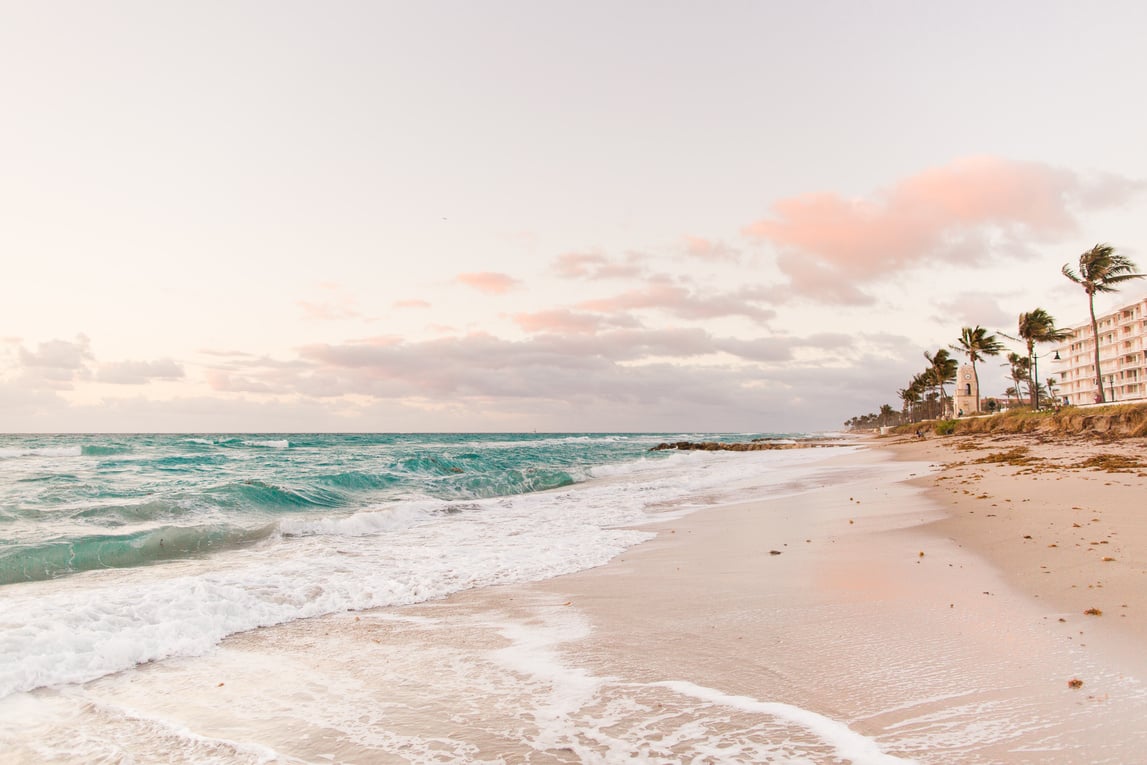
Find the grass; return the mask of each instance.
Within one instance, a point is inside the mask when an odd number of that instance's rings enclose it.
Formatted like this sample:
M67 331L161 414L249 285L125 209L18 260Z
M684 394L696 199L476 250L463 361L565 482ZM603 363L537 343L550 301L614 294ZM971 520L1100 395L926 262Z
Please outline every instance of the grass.
M899 434L912 434L919 428L931 429L939 435L1008 434L1036 433L1049 436L1082 436L1117 439L1147 437L1147 403L1137 404L1120 404L1082 409L1074 407L1064 407L1057 411L1050 410L1036 411L1026 408L1016 408L1003 413L984 417L926 421L898 426L893 432Z

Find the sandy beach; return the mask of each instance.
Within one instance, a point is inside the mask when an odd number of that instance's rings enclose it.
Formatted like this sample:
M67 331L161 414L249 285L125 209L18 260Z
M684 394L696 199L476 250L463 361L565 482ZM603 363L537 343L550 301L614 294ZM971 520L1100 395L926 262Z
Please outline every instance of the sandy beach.
M141 762L429 762L1124 763L1134 761L1147 743L1147 668L1142 655L1147 527L1137 513L1144 471L1113 473L1071 466L1092 456L1142 448L1133 444L1051 443L981 439L870 439L864 449L832 457L764 502L737 485L700 499L710 506L691 512L667 505L651 539L598 568L533 584L478 589L419 605L309 619L233 636L207 656L163 661L88 683L80 691L36 693L9 722L46 747L81 751L69 724L101 715L99 740L85 742L91 755L106 751L110 740ZM1024 447L1033 463L976 461ZM22 750L16 761L35 762L36 751Z
M1093 608L1103 611L1103 630L1114 629L1142 645L1147 639L1147 518L1143 511L1147 474L1143 439L1109 440L1079 438L1054 440L1026 435L974 435L943 439L932 437L922 442L897 438L889 444L898 459L924 461L943 466L942 473L915 480L915 484L930 488L949 516L935 525L935 530L987 558L1018 590L1076 615Z

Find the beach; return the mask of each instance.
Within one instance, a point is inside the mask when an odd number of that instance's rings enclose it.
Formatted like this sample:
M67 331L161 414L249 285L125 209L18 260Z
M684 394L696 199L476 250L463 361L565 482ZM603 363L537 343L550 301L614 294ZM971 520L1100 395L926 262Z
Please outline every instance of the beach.
M949 514L935 529L988 559L1017 589L1075 615L1093 607L1104 611L1104 630L1113 629L1142 646L1147 640L1147 599L1143 598L1147 575L1147 516L1143 511L1147 474L1143 439L1053 438L1024 435L972 435L953 439L899 440L891 445L898 457L946 465L943 474L917 479L916 484L930 488Z
M650 538L589 569L538 581L479 587L412 605L347 611L234 634L203 655L171 658L73 685L9 697L0 706L14 761L261 762L431 762L1122 763L1135 761L1147 741L1147 668L1142 657L1147 528L1136 513L1145 471L1114 473L1072 466L1092 456L1141 447L1117 444L894 437L866 440L862 448L808 450L812 459L779 464L764 485L759 474L704 487L646 508L652 520L636 527ZM674 464L700 474L729 460L780 458L723 453ZM986 458L1024 446L1041 467Z

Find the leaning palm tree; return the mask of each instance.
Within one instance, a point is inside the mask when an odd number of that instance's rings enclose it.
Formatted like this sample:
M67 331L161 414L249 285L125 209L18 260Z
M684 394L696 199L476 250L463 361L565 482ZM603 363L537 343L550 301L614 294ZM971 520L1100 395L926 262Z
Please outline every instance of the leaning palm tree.
M958 361L950 356L947 349L941 348L933 354L923 353L929 364L924 373L929 376L932 384L939 389L941 408L941 412L945 411L946 394L944 384L955 380L958 372Z
M924 371L915 375L910 383L910 390L914 392L916 396L917 412L918 415L917 420L930 418L932 414L930 407L930 399L928 395L932 387L931 376L928 371Z
M1067 263L1063 266L1062 273L1071 281L1082 286L1088 296L1091 326L1094 343L1094 353L1096 384L1098 391L1098 402L1106 402L1101 373L1098 329L1094 306L1094 295L1098 292L1117 292L1116 285L1132 279L1144 278L1145 274L1135 273L1136 265L1124 256L1116 254L1113 246L1099 243L1079 257L1079 274L1075 273Z
M909 421L914 421L913 413L916 405L920 402L921 398L922 389L917 387L914 380L907 388L897 390L902 403L902 411L903 419Z
M979 382L976 362L988 356L995 356L1001 353L1006 348L995 335L991 334L984 328L978 325L974 328L968 327L962 328L958 344L949 346L950 348L966 355L972 366L976 390L979 391ZM978 412L978 401L975 406Z
M1014 391L1018 403L1020 399L1021 384L1030 378L1030 359L1014 352L1009 352L1007 357L1008 363L1004 365L1010 367L1010 376L1014 383L1013 387L1008 389L1006 393L1009 397L1009 405L1010 403L1010 397Z
M1056 328L1054 319L1045 309L1037 308L1032 311L1020 314L1018 321L1018 335L1026 344L1031 366L1030 376L1033 408L1038 410L1040 389L1038 371L1038 358L1035 352L1036 345L1040 343L1059 342L1072 336L1071 330Z

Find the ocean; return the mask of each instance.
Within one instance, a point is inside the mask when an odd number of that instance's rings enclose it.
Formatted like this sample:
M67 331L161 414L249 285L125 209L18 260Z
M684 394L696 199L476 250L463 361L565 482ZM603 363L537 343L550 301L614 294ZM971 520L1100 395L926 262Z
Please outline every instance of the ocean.
M688 508L690 496L734 485L761 465L808 462L818 450L791 450L745 454L648 451L660 441L802 438L802 434L677 434L90 435L0 436L0 698L46 686L78 684L149 662L203 654L229 635L327 614L419 603L471 588L540 580L602 564L650 535L639 527L667 507ZM705 470L680 469L703 462Z

